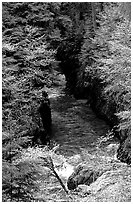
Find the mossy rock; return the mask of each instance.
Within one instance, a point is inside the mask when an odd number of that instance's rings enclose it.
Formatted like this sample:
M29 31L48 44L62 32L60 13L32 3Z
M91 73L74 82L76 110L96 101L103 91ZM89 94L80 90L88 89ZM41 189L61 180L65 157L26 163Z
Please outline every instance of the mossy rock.
M97 170L95 170L85 165L79 165L68 179L67 184L69 190L73 190L77 188L79 186L77 185L83 184L88 185L88 186L96 180L102 173L101 171Z

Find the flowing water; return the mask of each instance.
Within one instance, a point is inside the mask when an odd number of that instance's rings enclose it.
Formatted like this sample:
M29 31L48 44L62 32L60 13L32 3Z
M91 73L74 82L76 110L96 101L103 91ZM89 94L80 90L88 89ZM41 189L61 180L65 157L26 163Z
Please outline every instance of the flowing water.
M65 93L60 93L60 95L56 97L50 99L51 103L52 114L53 128L53 132L52 136L54 141L56 141L56 143L60 145L60 154L65 155L63 156L69 157L74 155L78 155L83 156L82 154L84 151L92 154L93 155L97 154L97 152L102 155L107 157L114 158L116 154L116 150L118 146L118 142L113 138L108 136L109 128L109 126L102 120L98 118L97 118L96 114L92 111L87 103L87 100L76 100L73 96L65 95ZM108 150L113 148L113 149L112 153ZM108 145L112 143L112 146L110 145L110 149Z
M67 195L62 188L58 180L53 176L48 168L43 167L41 177L38 181L39 190L34 197L39 201L83 201L87 202L92 201L109 201L107 202L116 201L130 201L130 184L131 180L130 175L130 167L127 165L118 161L116 157L116 154L118 146L118 142L114 137L109 135L109 127L106 122L98 118L94 112L91 109L87 103L87 100L77 100L72 96L66 94L64 90L64 86L59 86L48 90L50 100L51 104L52 116L52 136L51 143L59 146L56 151L52 158L55 166L56 171L66 186L68 177L70 176L76 166L80 164L85 164L94 169L102 169L103 173L98 179L89 186L81 185L77 189L73 191L69 191L69 194Z

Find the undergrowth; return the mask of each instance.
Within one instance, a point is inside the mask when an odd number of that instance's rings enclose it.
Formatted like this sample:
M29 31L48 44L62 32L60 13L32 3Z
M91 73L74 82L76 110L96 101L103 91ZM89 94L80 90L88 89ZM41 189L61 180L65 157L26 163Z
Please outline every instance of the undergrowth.
M119 11L119 4L110 3L110 4L105 5L103 12L99 14L99 19L100 27L96 30L95 37L90 37L85 39L79 57L81 64L81 68L79 72L79 80L76 87L83 87L87 90L89 102L92 108L96 111L99 116L101 116L110 122L111 126L114 126L114 130L116 135L122 143L128 136L130 139L131 133L131 93L131 27L129 19L122 15ZM86 31L85 36L89 36L90 32L88 24L86 22ZM130 146L128 150L130 156ZM126 161L130 163L130 158Z
M36 134L43 129L43 127L38 110L42 94L46 87L51 87L52 83L52 76L50 69L51 64L54 60L55 51L49 48L49 44L46 40L47 36L47 30L34 24L33 22L29 21L32 17L26 19L27 11L28 13L30 8L34 13L37 11L33 10L36 8L34 4L20 3L3 3L3 24L2 55L3 59L2 76L2 104L3 102L2 110L2 124L3 130L2 143L3 147L2 152L3 166L3 184L2 188L3 192L3 201L30 201L34 200L32 196L32 191L36 189L34 182L38 173L37 166L33 163L29 163L25 161L18 160L21 156L21 151L25 148L32 145L32 140ZM41 9L41 5L37 6ZM48 5L43 4L44 7Z

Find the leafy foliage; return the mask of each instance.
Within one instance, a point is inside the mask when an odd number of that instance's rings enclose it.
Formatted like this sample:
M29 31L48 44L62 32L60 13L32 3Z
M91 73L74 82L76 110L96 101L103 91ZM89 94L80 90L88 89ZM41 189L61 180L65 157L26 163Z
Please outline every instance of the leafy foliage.
M87 87L89 92L88 94L92 99L90 102L93 107L101 115L109 119L113 125L117 125L117 133L122 141L129 136L130 138L131 123L130 119L131 97L131 86L130 82L131 76L131 30L130 23L129 19L123 16L119 10L119 3L108 3L104 5L104 11L99 14L100 23L100 27L96 30L95 37L90 37L89 39L85 39L81 52L80 60L82 64L81 69L81 74L79 82L83 80L82 86ZM90 31L87 26L86 32L86 36L90 36ZM85 77L85 81L83 78L83 72Z
M102 14L101 21L101 25L97 32L95 37L92 41L92 49L93 47L92 53L93 59L95 62L93 65L94 73L97 78L100 79L102 86L102 94L101 98L105 98L106 100L114 102L116 111L114 114L119 113L119 119L121 114L118 112L126 111L130 111L130 76L131 72L130 69L131 65L130 52L130 46L131 41L130 36L131 35L130 30L130 25L127 19L125 19L120 16L118 16L117 7L111 5L110 7L105 8L105 12ZM88 76L91 71L89 66L87 68ZM105 104L104 109L108 110L108 105L110 104ZM85 40L85 44L87 43Z
M54 59L55 51L50 48L49 44L46 40L50 31L50 25L47 30L46 24L40 23L41 19L43 19L44 11L48 18L44 20L45 23L50 22L52 14L47 10L48 4L38 4L30 3L32 4L26 3L3 3L3 47L2 51L3 57L3 68L2 72L3 82L2 86L3 116L3 169L3 201L29 201L33 200L31 191L35 191L35 181L37 172L37 167L34 163L30 164L25 161L21 162L21 151L32 144L32 140L38 133L38 138L43 127L38 110L43 91L45 86L51 86L53 82L49 76L51 76L50 71L51 64L55 61ZM40 15L38 15L38 10L40 10ZM45 137L45 132L43 132L43 137ZM35 19L32 19L33 15Z

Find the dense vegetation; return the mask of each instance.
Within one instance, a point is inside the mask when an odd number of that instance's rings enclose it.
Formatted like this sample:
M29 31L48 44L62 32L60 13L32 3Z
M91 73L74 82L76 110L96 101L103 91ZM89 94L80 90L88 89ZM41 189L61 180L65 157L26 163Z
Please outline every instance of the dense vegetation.
M40 3L36 4L32 3L31 4L23 3L3 3L3 77L2 95L3 107L3 179L3 200L6 201L24 201L32 200L30 189L34 189L34 182L37 172L37 165L33 164L28 164L24 161L18 161L21 154L21 150L33 144L37 139L40 144L41 137L45 138L45 134L38 110L42 96L42 92L45 91L45 86L49 87L52 83L50 69L50 65L54 60L55 51L50 48L49 44L46 40L50 31L50 26L48 31L47 26L50 20L50 10L46 15L46 19L49 13L49 18L44 20L43 12L47 10L47 5ZM45 26L41 27L41 21L45 22ZM40 10L41 16L38 15L38 10Z
M96 31L95 37L91 41L91 46L89 46L91 40L85 39L85 40L81 50L80 60L82 65L81 66L81 72L84 76L85 80L80 79L85 85L88 89L88 95L91 99L90 103L93 109L100 115L107 119L110 123L114 127L116 136L119 138L122 144L125 139L129 141L126 144L126 151L122 152L118 150L118 157L123 161L127 161L129 164L131 158L130 151L130 136L131 132L130 121L130 112L131 106L130 102L131 100L130 96L131 92L130 86L131 70L131 35L130 20L118 13L119 5L110 4L104 6L104 11L100 15L100 27ZM87 28L85 35L88 36L90 31ZM90 57L93 61L90 67Z
M70 37L68 42L62 43L58 50L57 56L61 61L61 66L67 78L68 86L76 98L88 98L88 102L93 109L97 114L99 116L105 119L109 122L115 135L120 139L121 144L118 151L118 158L129 163L131 162L130 145L130 136L131 132L130 121L130 111L131 107L130 102L131 101L130 97L131 91L130 87L131 69L131 41L130 8L130 4L108 3L99 3L93 5L93 6L89 3L87 12L86 10L83 15L84 21L80 20L80 15L78 20L80 29L83 31L72 40ZM94 10L94 5L95 5L95 13ZM124 11L125 15L122 15ZM81 10L79 10L80 14Z
M36 186L34 182L38 172L36 163L27 164L27 162L19 160L22 149L32 145L34 137L41 139L43 126L38 113L38 108L42 97L42 93L46 87L50 87L56 84L56 75L52 74L58 70L56 64L60 61L61 71L65 74L67 82L67 86L74 95L78 98L87 98L91 106L96 112L110 123L121 143L118 152L118 156L121 160L131 164L130 147L130 88L131 58L130 60L131 45L130 20L126 11L130 11L130 7L121 6L121 3L66 3L45 3L41 2L31 3L26 2L16 3L3 3L2 10L2 30L3 34L2 45L3 64L2 71L2 83L3 133L2 139L3 147L3 201L32 201L31 192ZM126 17L123 13L127 14Z

